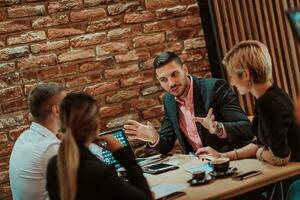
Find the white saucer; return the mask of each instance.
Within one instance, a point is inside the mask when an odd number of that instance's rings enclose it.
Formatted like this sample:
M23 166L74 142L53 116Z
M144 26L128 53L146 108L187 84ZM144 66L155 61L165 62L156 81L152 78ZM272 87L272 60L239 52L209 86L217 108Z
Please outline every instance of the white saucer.
M208 183L213 180L214 180L214 177L210 175L206 174L205 178L201 180L193 179L191 179L187 181L191 186L195 186L204 184Z

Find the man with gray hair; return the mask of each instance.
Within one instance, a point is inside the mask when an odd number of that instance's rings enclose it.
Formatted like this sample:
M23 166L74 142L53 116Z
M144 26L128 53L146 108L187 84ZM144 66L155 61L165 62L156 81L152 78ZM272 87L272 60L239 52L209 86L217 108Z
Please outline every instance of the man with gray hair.
M29 96L29 110L33 118L30 128L24 131L18 138L15 143L10 157L9 170L10 181L13 199L18 200L26 199L43 200L48 199L48 193L46 190L46 172L48 161L57 153L60 141L56 136L59 132L60 127L59 118L59 106L62 100L67 95L63 87L55 83L42 83L34 87Z

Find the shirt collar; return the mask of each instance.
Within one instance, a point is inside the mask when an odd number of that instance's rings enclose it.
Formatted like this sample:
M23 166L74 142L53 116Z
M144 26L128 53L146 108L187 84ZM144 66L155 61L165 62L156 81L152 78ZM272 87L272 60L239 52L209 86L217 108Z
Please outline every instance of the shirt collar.
M190 84L188 93L186 98L184 99L180 99L176 97L175 98L176 102L181 105L186 105L184 104L193 102L193 79L189 74L188 77L190 80Z
M45 127L38 123L34 122L32 122L30 128L32 130L36 132L37 132L45 137L46 137L57 140L58 142L59 140L55 135L55 133L54 133Z

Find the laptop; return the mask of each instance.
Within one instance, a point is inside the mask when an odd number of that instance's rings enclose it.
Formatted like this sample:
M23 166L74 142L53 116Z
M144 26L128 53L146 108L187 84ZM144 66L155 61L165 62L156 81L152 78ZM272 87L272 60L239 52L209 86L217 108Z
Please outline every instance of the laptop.
M120 143L124 145L125 146L129 146L132 152L134 152L133 151L127 138L125 134L123 129L119 128L119 129L110 130L105 132L100 133L99 135L104 135L111 134L120 141ZM115 159L113 155L110 151L103 149L102 154L102 159L105 164L109 166L112 166L117 169L122 168L122 167L119 162ZM137 163L142 167L150 164L160 160L162 159L161 154L145 158L136 158Z

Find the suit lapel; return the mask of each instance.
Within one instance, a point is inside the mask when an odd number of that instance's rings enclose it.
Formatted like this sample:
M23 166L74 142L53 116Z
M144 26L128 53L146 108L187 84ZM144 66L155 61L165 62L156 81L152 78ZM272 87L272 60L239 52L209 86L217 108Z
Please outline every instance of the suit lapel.
M197 80L197 78L193 77L193 96L194 108L195 116L198 117L205 117L206 115L205 105L203 99L203 98L200 92ZM200 123L196 123L197 129L200 137L204 147L205 146L207 145L204 143L205 139L204 140L205 134L203 134L204 129L203 129L201 124Z

